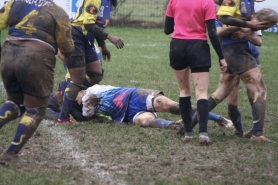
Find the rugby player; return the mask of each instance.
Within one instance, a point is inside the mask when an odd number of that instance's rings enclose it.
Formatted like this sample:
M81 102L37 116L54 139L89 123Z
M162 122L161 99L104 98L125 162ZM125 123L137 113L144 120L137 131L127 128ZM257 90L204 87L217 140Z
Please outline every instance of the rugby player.
M124 44L123 40L120 38L107 33L102 30L96 23L97 17L100 10L101 0L84 0L72 20L72 35L74 42L74 50L71 56L71 60L66 60L67 67L70 74L71 80L67 87L67 90L64 94L62 109L58 122L61 123L66 122L70 122L70 118L69 115L72 107L75 101L75 99L79 91L82 87L82 84L85 78L85 73L88 77L89 86L99 83L103 77L103 70L99 61L97 55L91 42L94 38L98 38L102 40L108 40L112 43L119 49L123 48Z
M252 135L250 139L260 142L273 142L263 135L263 130L265 115L265 108L267 93L266 87L261 74L260 68L257 63L249 48L249 41L245 38L237 40L232 40L232 35L227 36L222 38L222 44L223 50L228 66L228 70L220 76L219 84L218 87L208 100L209 110L210 111L228 96L237 82L238 75L247 88L248 94L248 98L252 104L252 110L253 122ZM259 22L251 21L251 16L254 12L254 2L251 0L232 0L230 1L223 1L217 13L221 22L225 25L251 28L257 30L267 29L266 22ZM232 121L236 118L236 107L229 107L234 110L229 110ZM236 129L242 136L242 130L233 122Z
M71 35L71 27L68 14L59 6L55 4L52 0L34 1L11 0L6 3L0 11L0 31L8 27L8 35L2 49L1 58L1 74L8 99L0 108L0 128L10 121L22 116L20 120L13 140L10 146L2 156L2 159L9 160L15 157L35 131L44 117L50 94L52 93L54 80L54 71L56 60L55 55L59 48L62 53L68 60L74 47Z
M59 84L59 91L52 94L49 101L48 106L48 108L46 112L45 119L56 120L57 120L60 109L63 99L62 99L64 91L66 87L68 82L64 81ZM80 92L76 102L75 103L71 111L71 114L76 121L87 121L92 119L95 118L93 115L88 117L82 115L82 105L80 102L80 98L82 98L84 94L84 92ZM231 121L225 118L213 113L209 113L209 120L213 120L219 124L219 126L226 127L230 127L232 126ZM173 101L166 97L159 97L161 98L160 102L170 102L166 104L172 104L173 109L179 109L179 107L175 107L179 104L178 103ZM147 91L150 95L153 91L157 96L160 95L165 95L161 92L156 90ZM102 88L105 89L106 86L105 86L99 85L101 86L94 86L90 89L98 88ZM162 112L170 112L169 108L172 106L168 106L165 110L161 108ZM113 95L113 91L107 93L107 95L112 96L118 96L116 93ZM192 106L192 114L194 114L196 110L196 106ZM170 124L172 122L168 121L164 123L166 124ZM111 112L113 113L108 113L109 116L111 116L115 113ZM86 93L94 93L94 91L89 91ZM136 105L138 105L138 109L140 109L140 103ZM157 104L154 106L160 106L163 104ZM180 115L179 110L175 113ZM150 111L148 110L142 109L141 111ZM161 127L164 125L157 125L157 127ZM143 102L145 101L144 97L141 101ZM128 100L126 103L129 104ZM112 90L112 86L108 86L111 87ZM118 88L120 89L120 87L116 87ZM121 88L124 89L122 86ZM155 95L154 98L156 97ZM157 109L156 107L155 110Z
M197 111L199 114L199 143L202 144L207 145L212 143L207 133L208 113L208 105L207 94L209 82L209 70L211 66L211 59L209 46L207 42L207 31L211 42L219 58L220 64L220 68L222 72L226 71L227 66L218 37L217 37L215 24L214 22L216 17L215 12L215 7L213 1L209 0L196 0L192 1L176 0L170 0L166 10L166 18L164 30L165 34L171 34L170 53L169 55L170 59L170 64L176 77L180 90L180 96L179 103L181 114L185 129L184 142L191 142L193 138L191 115L191 90L190 85L189 70L191 70L192 76L193 78L197 103Z

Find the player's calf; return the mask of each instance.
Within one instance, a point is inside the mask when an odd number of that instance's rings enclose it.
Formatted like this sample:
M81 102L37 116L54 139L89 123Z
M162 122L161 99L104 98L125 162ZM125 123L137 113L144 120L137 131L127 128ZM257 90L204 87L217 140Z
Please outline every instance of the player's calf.
M10 121L15 119L23 114L25 110L25 107L23 105L19 105L13 102L8 100L0 107L0 128L1 128L7 123Z
M7 148L6 154L8 154L13 155L18 153L28 140L33 134L39 125L45 114L46 107L44 106L40 107L30 108L26 108L26 112L25 114L20 121L18 125L16 133L14 138L13 141L8 149Z

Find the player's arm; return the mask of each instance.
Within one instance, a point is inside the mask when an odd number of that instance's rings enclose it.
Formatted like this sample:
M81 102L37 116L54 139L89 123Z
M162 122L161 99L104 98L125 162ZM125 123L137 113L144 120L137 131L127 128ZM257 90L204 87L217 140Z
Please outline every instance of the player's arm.
M122 39L116 36L114 36L110 34L105 32L94 23L90 24L84 24L85 29L92 33L93 33L94 36L97 37L102 40L106 40L107 39L112 43L119 49L123 48L124 47L124 43Z
M74 48L74 42L72 38L71 31L71 26L68 15L62 8L58 7L60 12L61 17L57 18L57 21L55 31L55 36L58 47L61 53L64 57L64 60L69 60L71 54Z
M244 34L246 39L254 45L257 46L261 46L262 44L261 34L255 34L254 31L253 31L249 28L241 28L241 30Z
M111 54L109 50L106 46L105 41L97 37L95 37L95 38L97 42L99 47L101 47L101 50L103 58L106 62L106 60L110 61L111 59Z
M233 26L241 27L245 27L250 28L257 30L263 30L269 27L269 26L264 25L266 24L266 21L262 22L246 21L234 18L235 17L224 15L226 16L221 16L220 20L225 24Z
M217 27L217 35L221 37L223 37L228 36L232 34L240 29L240 27L232 26L228 27Z
M220 59L224 59L224 57L221 46L219 40L218 36L216 31L215 20L207 20L206 23L207 28L208 32L208 35L212 45L216 52L219 58Z
M8 27L8 21L11 8L12 5L14 1L12 0L10 1L9 1L6 3L5 4L0 10L0 30L2 30Z
M172 33L173 33L174 29L174 18L172 17L167 16L165 17L164 32L167 36L168 35Z
M227 65L226 61L225 61L221 46L219 40L219 38L216 31L215 20L215 19L211 20L206 20L206 24L208 32L208 35L212 45L217 54L219 58L220 66L221 71L226 71Z

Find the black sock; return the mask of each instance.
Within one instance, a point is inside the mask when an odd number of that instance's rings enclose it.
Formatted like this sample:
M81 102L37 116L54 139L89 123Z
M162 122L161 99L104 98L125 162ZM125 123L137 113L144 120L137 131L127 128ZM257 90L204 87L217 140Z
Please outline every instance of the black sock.
M215 100L211 97L209 97L208 100L208 110L209 112L213 110L217 105Z
M191 96L187 97L180 97L179 100L179 105L182 119L184 123L185 131L186 132L192 132L191 117Z
M209 111L208 110L208 100L204 99L201 99L197 101L197 111L199 115L199 133L203 132L207 132L208 115Z

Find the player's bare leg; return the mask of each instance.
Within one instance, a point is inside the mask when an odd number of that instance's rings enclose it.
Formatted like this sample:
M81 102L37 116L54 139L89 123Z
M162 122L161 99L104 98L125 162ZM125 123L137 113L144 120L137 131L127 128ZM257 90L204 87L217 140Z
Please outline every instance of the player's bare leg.
M176 115L180 115L180 111L179 104L176 102L170 99L165 96L161 95L157 95L159 96L154 97L153 105L154 109L158 112L166 112Z
M232 89L232 90L228 96L227 95L226 101L227 99L228 109L228 113L231 120L233 124L236 129L236 130L234 133L234 135L242 136L243 135L243 131L242 126L240 113L238 107L238 90L239 86L240 78L238 75L235 79L235 84Z
M180 92L179 97L180 95L179 101L179 105L181 112L181 116L184 123L184 127L185 131L184 134L184 138L181 140L186 143L193 141L193 129L191 123L191 114L192 110L191 103L191 87L189 75L189 67L186 68L181 70L175 70L173 69L174 74L177 80L179 86Z
M196 100L197 100L197 107L199 126L199 143L202 145L207 145L212 144L212 142L208 136L207 130L208 118L209 111L208 110L208 101L207 96L209 81L209 72L200 72L196 73L192 73L192 75L194 83Z
M24 95L24 101L23 103L25 107L26 111L25 113L21 119L18 125L17 130L12 143L5 153L3 154L2 159L6 160L10 160L14 158L16 155L26 143L36 130L39 125L41 121L44 118L47 102L48 104L49 96L45 97L40 97L32 96L25 94ZM17 101L17 98L13 99L13 98L15 94L9 93L8 92L9 99L12 101Z
M251 100L253 100L252 108L253 122L253 134L250 139L259 142L273 142L265 137L263 134L264 121L265 117L266 100L267 96L267 92L265 84L262 78L261 72L259 67L258 67L251 69L246 72L240 76L247 88L250 93L249 95Z
M134 120L134 124L138 125L138 126L146 128L146 127L155 128L164 128L169 124L172 122L172 121L156 118L155 114L151 112L144 112L136 116L136 118Z
M208 99L208 111L211 111L228 96L231 91L233 87L236 82L236 80L235 80L237 76L232 74L225 73L221 73L220 75L219 82L218 86L216 90ZM192 118L192 126L194 127L198 122L198 113L196 112Z

